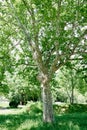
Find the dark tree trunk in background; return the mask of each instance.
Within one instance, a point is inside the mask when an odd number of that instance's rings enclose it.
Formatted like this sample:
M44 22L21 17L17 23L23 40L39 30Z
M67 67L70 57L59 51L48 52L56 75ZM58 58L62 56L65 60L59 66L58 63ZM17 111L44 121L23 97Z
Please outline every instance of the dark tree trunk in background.
M71 91L71 98L70 103L73 104L74 104L74 84L73 75L70 76L72 76L71 81L71 88L72 86Z

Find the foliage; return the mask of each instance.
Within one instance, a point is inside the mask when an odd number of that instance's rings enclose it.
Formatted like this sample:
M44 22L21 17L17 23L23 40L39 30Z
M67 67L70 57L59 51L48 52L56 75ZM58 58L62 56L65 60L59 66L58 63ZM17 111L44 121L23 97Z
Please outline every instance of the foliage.
M18 68L17 71L14 72L12 76L10 73L6 73L7 85L8 83L9 89L8 97L11 101L14 97L15 95L16 99L15 97L16 101L18 98L18 102L19 100L21 104L26 104L27 101L30 100L36 101L40 99L41 98L40 95L40 91L39 84L38 84L36 80L36 82L32 82L31 79L33 80L34 79L34 75L31 73L33 73L32 70L30 75L31 75L29 78L29 81L28 78L28 77L22 78L24 77L20 74L19 76L18 72L19 74Z
M1 16L1 25L2 29L1 31L2 35L4 32L4 36L0 38L3 38L7 40L6 42L12 62L11 63L19 64L30 65L36 64L36 62L32 59L34 54L34 58L35 58L36 45L38 50L39 48L38 55L41 54L42 58L42 60L50 72L52 67L52 62L53 64L55 60L55 72L61 65L66 64L70 62L68 61L75 52L75 57L73 58L78 58L79 56L83 56L84 53L85 55L86 45L86 38L83 37L86 35L85 29L86 31L85 23L86 25L86 15L85 17L86 11L86 6L85 2L81 1L76 2L76 1L72 2L67 0L66 2L62 1L49 1L49 2L46 0L43 2L32 1L28 1L20 0L21 1L17 1L1 2L1 14L5 14ZM35 42L35 46L31 47L33 44ZM81 44L82 39L83 40L83 44ZM33 47L34 51L32 53L32 49ZM32 38L32 44L31 46L31 40ZM29 48L28 43L28 41L30 46ZM4 38L7 36L9 38ZM8 26L5 25L8 23ZM53 59L57 58L56 60ZM37 40L38 44L36 42ZM18 35L15 34L17 33Z
M23 110L24 110L25 114L27 111L27 113L32 114L36 113L37 114L41 114L42 112L42 106L41 102L34 102L30 101L32 102L28 102L26 106L25 106Z
M87 105L85 104L73 104L59 103L60 104L57 103L55 104L54 105L54 110L55 114L59 114L72 113L79 113L82 112L80 113L84 112L87 113Z
M9 92L9 88L6 82L2 82L0 85L0 94L3 95L7 96Z
M55 94L56 98L55 97L56 101L60 100L58 101L71 102L72 92L73 90L73 97L74 103L84 103L86 100L84 96L84 94L86 90L86 83L82 77L81 73L80 76L77 71L78 70L73 69L68 67L67 69L67 67L66 67L61 68L57 73L56 71L55 79L57 83L57 84L53 91L54 91L54 96Z
M56 88L52 89L53 101L56 102L67 102L68 96L66 91L67 90L63 88L59 88L59 86L55 86L55 87Z
M9 106L12 108L17 108L19 104L19 102L15 100L11 100L9 103Z
M74 105L69 105L68 111L69 113L80 112L87 112L87 105L85 104L72 104Z
M52 80L54 74L60 67L65 65L65 64L69 65L69 64L73 59L78 61L80 60L82 61L86 59L87 42L87 30L86 26L87 20L86 16L87 8L86 1L78 0L79 1L74 0L73 2L70 0L63 1L59 0L49 0L51 1L46 0L42 1L32 0L17 0L8 0L10 1L4 0L6 1L0 1L0 20L0 30L1 28L0 35L1 46L4 42L4 55L2 51L1 51L0 55L2 60L2 55L6 60L5 60L0 63L1 65L1 70L5 70L0 74L2 75L7 71L12 71L21 64L22 66L20 67L26 67L22 69L24 70L28 66L27 72L23 73L22 71L22 75L27 75L28 71L32 69L37 70L38 78L43 89L41 90L45 93L43 95L44 111L44 117L48 116L48 118L44 118L49 120L50 117L53 117L53 115L48 115L53 113L52 111L51 90L50 83ZM50 114L46 114L46 109L49 113ZM48 92L44 91L43 90L45 89L49 91ZM12 70L10 67L10 63L13 63L11 64ZM3 50L3 45L1 49ZM35 83L36 80L33 79ZM8 60L7 61L7 56L8 56ZM50 119L50 121L52 120L54 119ZM6 47L5 45L6 42ZM46 107L49 106L51 107Z

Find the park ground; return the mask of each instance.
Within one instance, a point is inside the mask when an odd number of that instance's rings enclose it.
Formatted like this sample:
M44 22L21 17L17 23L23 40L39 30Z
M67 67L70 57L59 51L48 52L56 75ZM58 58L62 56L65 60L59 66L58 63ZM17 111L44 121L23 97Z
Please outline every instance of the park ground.
M58 104L54 105L55 119L55 123L53 124L47 124L42 122L42 107L40 102L35 102L37 103L31 102L30 102L25 106L19 106L18 108L14 109L9 108L8 103L9 102L1 102L0 105L0 130L87 130L87 105L76 104L72 105L62 104Z

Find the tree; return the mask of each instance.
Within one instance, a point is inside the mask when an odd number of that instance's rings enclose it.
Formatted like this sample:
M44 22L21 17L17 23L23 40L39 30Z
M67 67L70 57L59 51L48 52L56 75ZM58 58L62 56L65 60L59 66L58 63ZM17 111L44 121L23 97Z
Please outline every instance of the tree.
M26 51L30 59L32 58L34 62L38 69L39 75L38 74L38 79L41 84L43 103L43 121L48 122L53 122L54 120L53 113L51 88L50 83L55 72L62 66L72 59L72 54L74 58L79 58L79 54L82 53L86 53L87 44L86 41L86 26L85 28L86 20L86 7L87 9L86 1L77 1L65 0L67 1L61 0L49 0L51 1L45 0L28 0L17 0L8 0L10 1L5 0L5 2L1 2L1 7L3 11L3 12L0 13L5 15L4 16L0 15L3 25L1 25L3 28L2 32L5 32L4 25L5 22L10 28L11 29L7 32L11 32L4 35L9 35L8 39L10 40L9 44L11 45L9 46L16 48L16 44L20 44L20 48L22 48L23 56L24 54L26 58ZM6 30L9 27L5 26ZM84 27L84 30L81 29ZM15 34L12 32L16 32Z
M19 104L21 103L23 105L27 103L27 101L32 101L30 100L36 101L41 99L40 92L39 82L37 82L36 75L37 75L37 71L33 70L35 71L29 69L30 70L23 70L24 66L25 65L20 65L22 66L18 66L12 74L8 72L5 72L5 79L7 82L7 86L9 86L8 97L10 100L11 101L15 100L17 101L18 99ZM25 68L27 69L29 68Z
M64 89L65 93L67 93L67 97L68 97L70 103L73 104L74 102L74 91L76 87L77 83L77 76L75 70L72 69L67 67L63 67L60 71L56 78L57 78L56 81L57 79L60 88Z
M57 73L56 71L56 78L55 78L58 83L56 84L58 84L56 88L54 90L56 89L56 93L57 99L59 99L64 102L64 101L67 102L67 101L72 104L75 103L79 102L77 97L78 97L79 94L85 95L84 94L86 90L86 84L83 78L82 79L82 74L78 73L77 69L78 70L75 66L75 65L77 66L78 64L74 64L74 66L70 67L72 66L67 67L65 66L61 68ZM59 93L60 91L60 95ZM61 100L60 98L61 96ZM74 68L75 67L75 70Z

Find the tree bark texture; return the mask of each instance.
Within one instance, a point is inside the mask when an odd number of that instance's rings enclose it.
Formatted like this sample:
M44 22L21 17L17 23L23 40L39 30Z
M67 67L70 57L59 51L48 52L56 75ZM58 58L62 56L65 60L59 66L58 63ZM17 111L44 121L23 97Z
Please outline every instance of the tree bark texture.
M53 111L52 98L52 96L50 84L47 80L44 82L43 81L41 86L42 88L42 93L43 107L43 121L46 122L52 122L50 123L54 122Z

